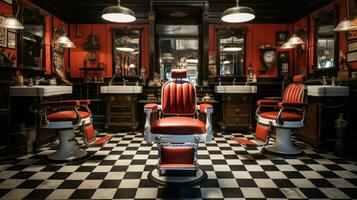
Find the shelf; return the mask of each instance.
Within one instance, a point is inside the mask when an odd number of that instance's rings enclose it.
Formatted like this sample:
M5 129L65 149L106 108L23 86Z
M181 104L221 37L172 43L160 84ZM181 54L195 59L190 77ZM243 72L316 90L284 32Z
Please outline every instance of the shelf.
M98 67L87 67L89 68L85 67L81 67L83 68L79 68L79 70L88 71L99 71L104 70L104 68Z

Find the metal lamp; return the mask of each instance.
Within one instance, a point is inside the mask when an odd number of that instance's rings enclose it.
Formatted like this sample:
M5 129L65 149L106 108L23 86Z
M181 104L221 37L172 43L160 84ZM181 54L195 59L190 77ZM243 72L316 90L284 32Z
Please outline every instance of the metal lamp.
M239 6L239 0L236 0L236 6L231 8L226 9L222 14L221 20L225 22L232 23L238 23L250 21L254 19L255 18L255 14L253 9L249 7L243 6Z
M357 24L356 24L352 21L348 19L343 19L345 20L340 21L338 25L337 24L336 28L332 29L335 31L347 31L355 29L357 29Z
M128 23L132 22L136 20L135 14L131 9L124 7L121 6L120 3L122 1L118 0L118 5L114 6L110 6L103 9L102 14L102 18L106 20L111 22L122 23Z
M289 39L286 43L291 44L289 45L294 45L303 44L304 42L302 39L295 34L290 38Z
M17 5L17 11L14 18L13 16L12 16L5 19L4 19L0 25L0 27L6 28L9 29L24 29L24 26L20 23L18 19L16 18L19 12L20 7L16 0L15 1Z

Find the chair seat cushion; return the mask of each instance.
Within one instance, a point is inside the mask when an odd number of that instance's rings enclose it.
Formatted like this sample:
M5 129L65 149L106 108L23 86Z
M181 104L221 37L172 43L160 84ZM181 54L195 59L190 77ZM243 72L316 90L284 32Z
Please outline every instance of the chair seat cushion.
M50 121L54 122L59 121L71 121L73 122L77 120L77 113L73 110L67 110L65 111L61 111L57 112L47 115L47 119ZM83 111L79 111L80 117L82 119L90 117L90 113L88 112Z
M202 134L206 133L206 131L205 124L201 121L200 120L188 117L167 117L158 120L152 123L151 128L151 133L158 134L172 134L183 135L198 134Z
M298 121L302 120L303 116L298 114L286 112L282 112L281 117L282 120L285 121ZM277 111L271 111L269 112L264 112L260 113L260 116L264 118L271 119L277 119L278 113Z

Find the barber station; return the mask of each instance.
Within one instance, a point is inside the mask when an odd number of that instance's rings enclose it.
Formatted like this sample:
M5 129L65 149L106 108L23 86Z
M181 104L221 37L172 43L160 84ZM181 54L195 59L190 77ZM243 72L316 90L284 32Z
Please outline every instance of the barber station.
M357 199L357 2L353 0L192 0L90 0L0 0L0 199Z

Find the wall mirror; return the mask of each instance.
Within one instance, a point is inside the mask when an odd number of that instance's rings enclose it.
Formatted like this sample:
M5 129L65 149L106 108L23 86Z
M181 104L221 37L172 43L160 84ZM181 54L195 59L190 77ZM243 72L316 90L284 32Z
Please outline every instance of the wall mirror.
M141 29L113 29L112 33L113 35L113 75L117 76L126 77L138 77L141 66L141 39L140 41L141 35Z
M232 30L228 29L217 29L218 44L217 53L217 65L218 66L217 72L220 77L226 77L245 76L245 29L236 29ZM213 68L208 70L214 70Z
M187 80L188 80L194 83L198 83L198 73L200 65L199 44L199 25L159 25L159 56L160 76L161 80L167 80L171 79L171 69L187 69Z
M315 26L314 41L314 62L316 72L332 71L337 69L338 63L338 33L333 31L334 28L337 24L337 8L328 11L322 10L319 13L314 19Z
M45 54L46 20L46 16L40 12L40 10L36 7L29 7L25 5L22 10L22 16L24 28L20 35L20 41L18 45L19 53L18 53L20 65L25 68L29 68L37 70L45 70Z

